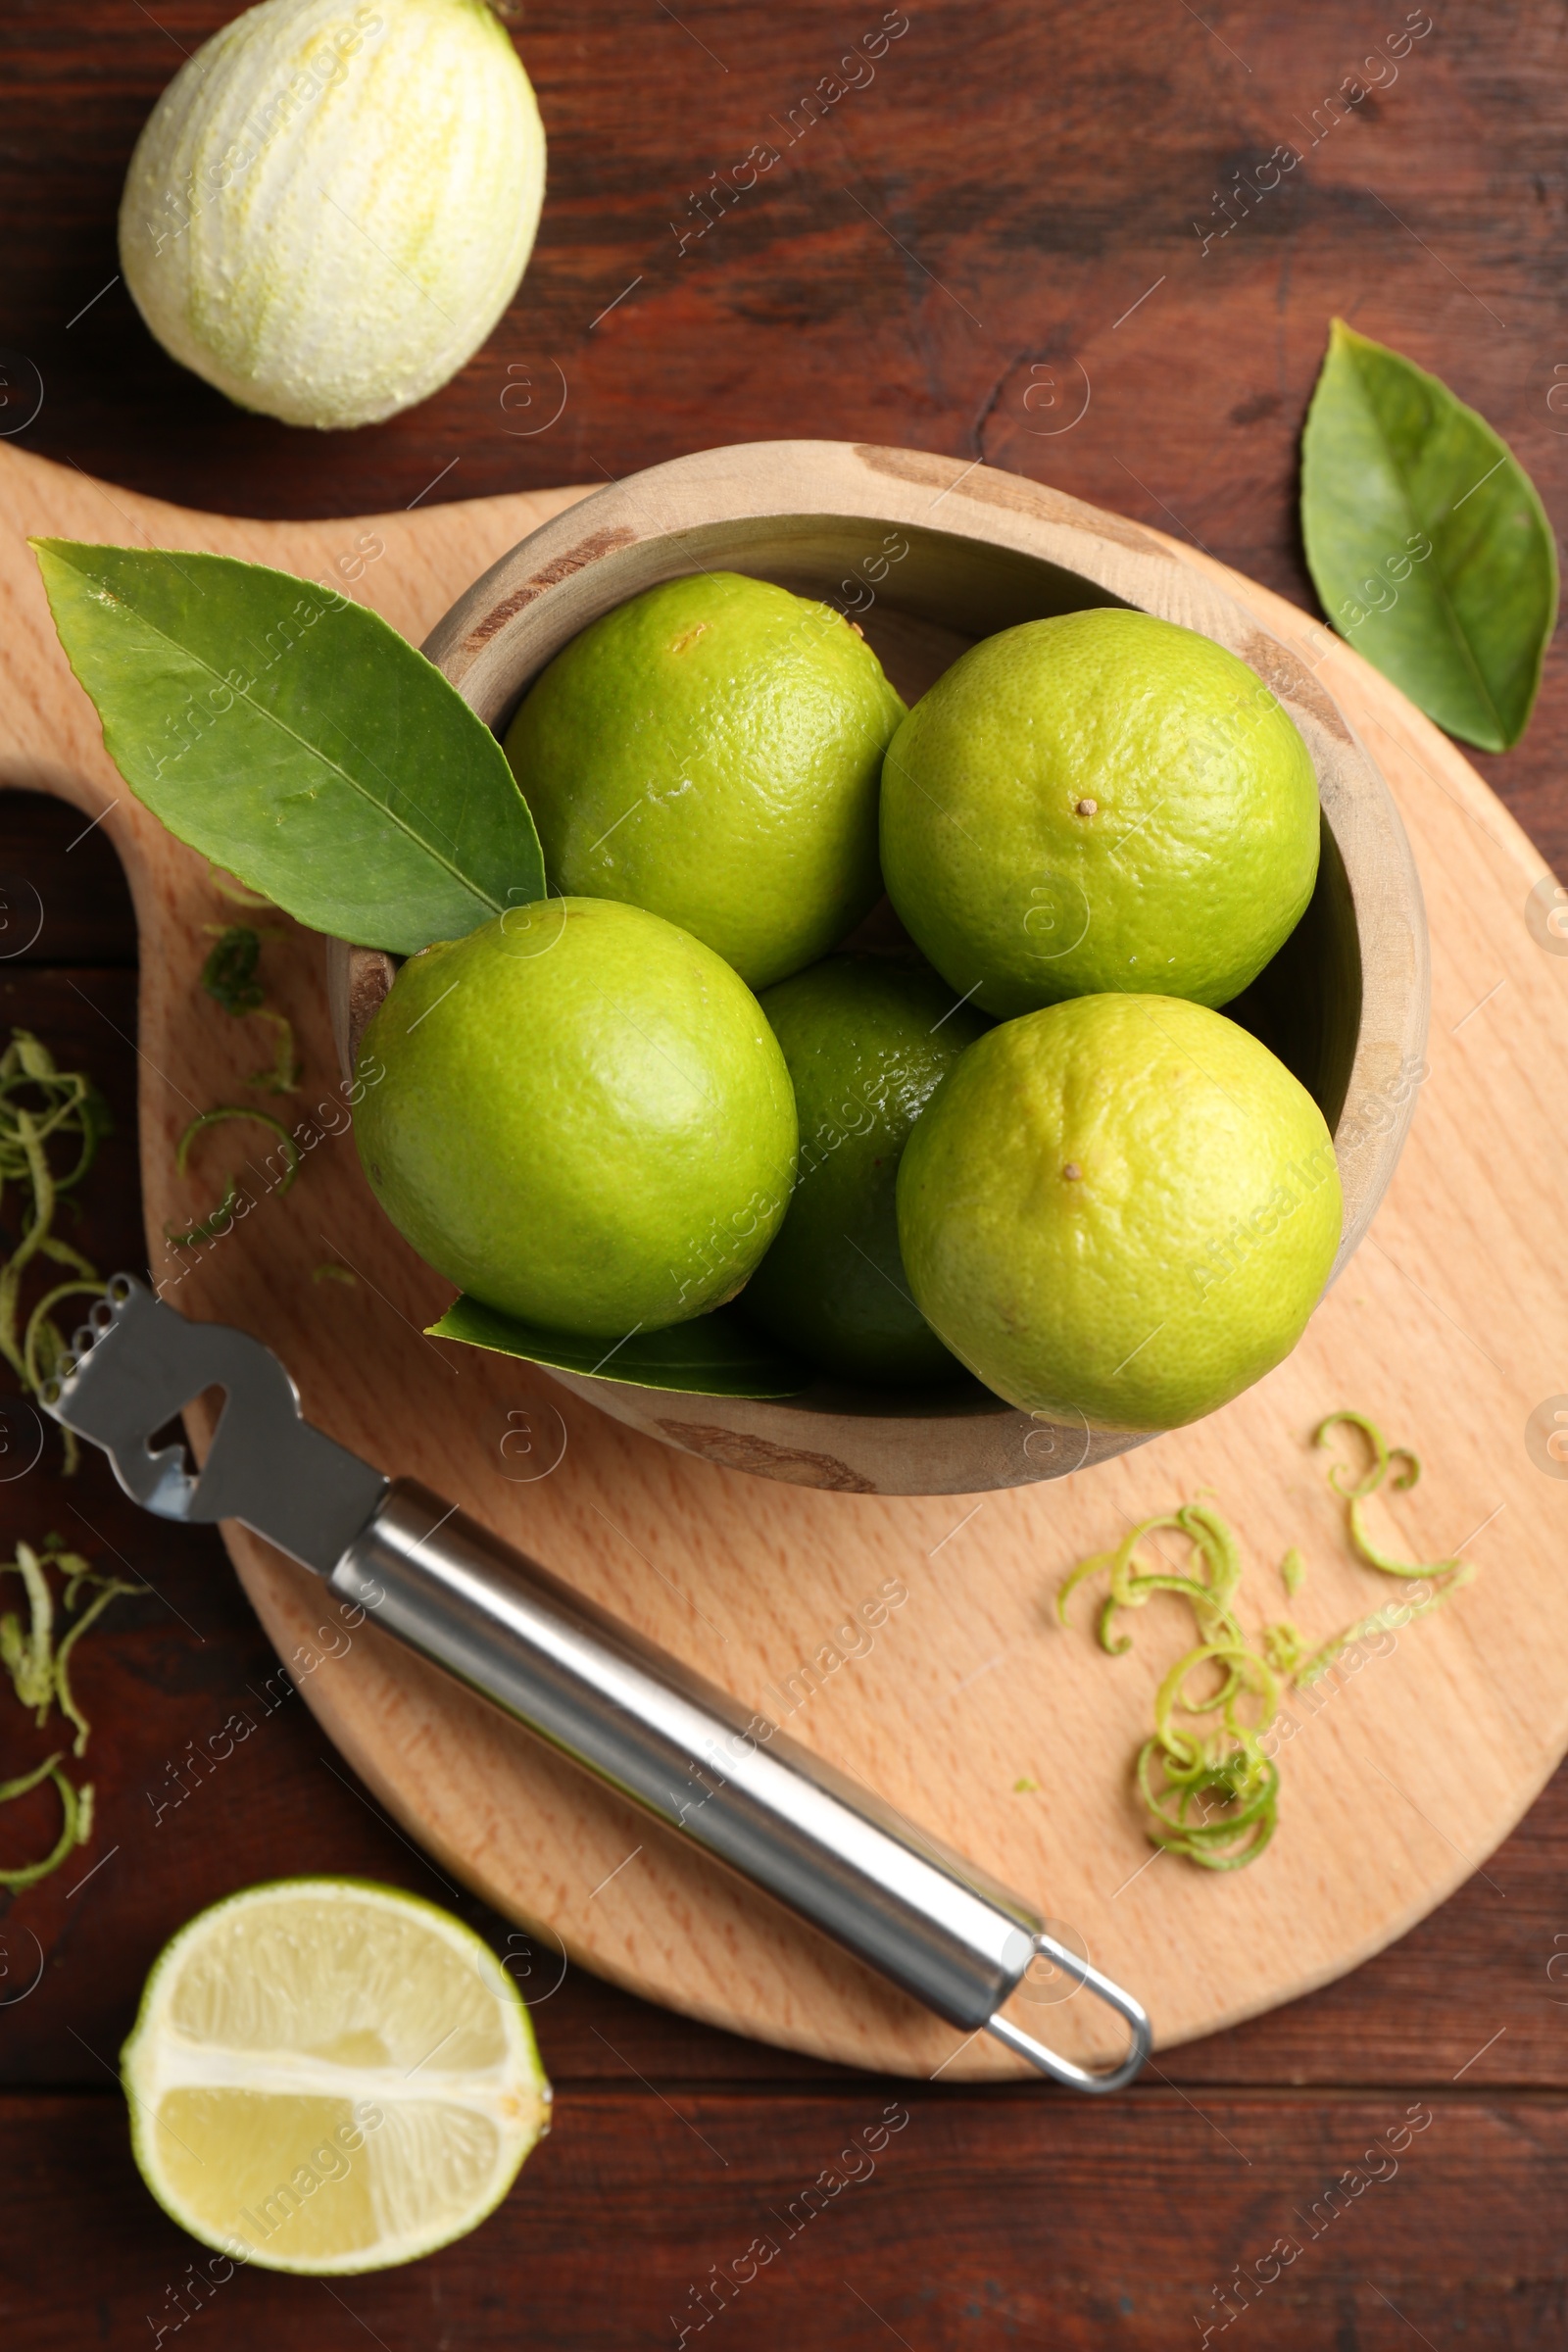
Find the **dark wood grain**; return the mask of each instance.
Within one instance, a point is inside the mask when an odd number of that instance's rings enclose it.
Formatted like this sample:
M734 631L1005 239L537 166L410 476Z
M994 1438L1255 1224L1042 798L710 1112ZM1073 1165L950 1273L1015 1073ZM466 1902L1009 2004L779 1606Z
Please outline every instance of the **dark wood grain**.
M450 387L401 420L358 435L297 433L232 410L157 351L116 279L114 214L130 144L171 70L235 10L223 0L14 0L0 24L4 426L39 370L45 400L18 444L186 504L272 515L340 513L612 475L713 442L804 434L907 443L1008 466L1179 533L1309 607L1296 517L1297 435L1334 313L1433 368L1510 438L1555 517L1562 511L1568 410L1564 27L1560 10L1443 2L1383 89L1331 110L1346 79L1417 10L1133 0L1112 12L1044 0L916 4L869 81L803 130L802 101L884 17L880 4L531 5L519 37L551 136L551 181L537 256L503 326ZM1286 2237L1301 2249L1247 2315L1250 2342L1274 2346L1553 2345L1568 2336L1561 2216L1568 2134L1568 1777L1559 1775L1516 1834L1444 1910L1349 1981L1236 2032L1177 2053L1116 2104L872 2082L703 2030L571 1972L535 2009L558 2123L503 2210L470 2240L415 2269L336 2285L241 2276L187 2321L190 2341L251 2346L611 2345L688 2342L1169 2347L1221 2325L1213 2288ZM157 1592L118 1605L81 1656L102 1814L86 1883L69 1872L6 1905L0 1924L0 2322L17 2352L152 2341L197 2256L136 2182L111 2069L152 1953L200 1903L254 1879L310 1869L357 1871L414 1887L501 1932L379 1816L285 1688L216 1541L147 1521L91 1461L69 1486L49 1458L0 1491L0 1546L57 1526L98 1556L126 1558ZM141 1261L133 1143L134 934L114 860L66 809L0 796L0 1012L95 1069L121 1120L85 1200L80 1239L102 1264ZM1531 734L1512 756L1478 762L1549 858L1568 869L1568 667L1555 648ZM771 2222L891 2099L911 2115L876 2166L793 2239ZM768 2230L781 2252L699 2332L701 2284ZM1215 199L1284 142L1302 157L1266 200ZM1435 2120L1373 2182L1365 2154L1414 2101ZM721 217L713 182L762 141L780 162ZM224 1765L198 1775L188 1758L237 1707L255 1728ZM0 1772L46 1750L6 1701L0 1708ZM1313 2238L1312 2207L1354 2165L1364 2185ZM18 1809L4 1824L7 1855L49 1824Z
M44 404L20 445L190 505L271 515L343 513L623 473L709 443L804 434L878 439L983 458L1183 534L1304 605L1312 604L1296 522L1297 437L1334 313L1437 370L1504 432L1558 513L1568 434L1560 405L1565 208L1559 19L1521 0L1441 6L1401 61L1382 47L1424 10L1334 0L1309 11L1133 0L1109 16L1059 0L934 0L848 94L808 124L807 98L890 12L826 0L627 11L614 0L530 7L519 39L551 141L549 193L534 260L502 326L450 386L400 419L360 433L313 434L241 414L164 356L117 280L115 222L122 172L146 112L173 69L233 12L229 1L14 0L0 28L7 123L0 164L5 218L29 224L0 259L0 337L42 373ZM1482 765L1549 857L1568 866L1568 813L1556 789L1568 712L1568 670L1554 654L1544 707L1522 751ZM1302 158L1262 200L1217 201L1285 143ZM780 159L738 203L712 191L756 146L770 143Z
M1562 2342L1561 2200L1568 2191L1568 2106L1561 2098L1364 2091L1333 2098L1232 2091L1193 2103L1156 2087L1102 2112L1030 2093L906 2096L901 2086L858 2082L831 2089L676 2090L667 2104L610 2087L573 2086L507 2204L480 2232L411 2270L324 2282L208 2266L206 2255L151 2209L129 2163L122 2116L108 2099L37 2094L14 2100L11 2147L0 2150L0 2190L9 2225L0 2315L15 2352L74 2352L90 2340L122 2347L164 2341L424 2352L437 2343L478 2352L541 2344L591 2352L614 2344L788 2352L822 2343L867 2352L895 2342L932 2352L1009 2343L1071 2352L1170 2352L1229 2324L1275 2352L1477 2342L1503 2352ZM91 2257L69 2326L60 2319L61 2213Z

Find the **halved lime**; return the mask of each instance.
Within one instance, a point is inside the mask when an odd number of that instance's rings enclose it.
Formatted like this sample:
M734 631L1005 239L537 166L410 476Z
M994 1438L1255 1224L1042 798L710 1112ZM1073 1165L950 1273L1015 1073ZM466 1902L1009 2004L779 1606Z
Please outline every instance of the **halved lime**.
M201 2242L268 2269L315 2275L360 2273L416 2259L468 2232L497 2206L549 2123L550 2092L521 1997L490 1947L462 1922L434 1905L382 1885L319 1877L248 1887L202 1912L175 1935L153 1966L122 2060L135 2161L148 2187L173 2220Z

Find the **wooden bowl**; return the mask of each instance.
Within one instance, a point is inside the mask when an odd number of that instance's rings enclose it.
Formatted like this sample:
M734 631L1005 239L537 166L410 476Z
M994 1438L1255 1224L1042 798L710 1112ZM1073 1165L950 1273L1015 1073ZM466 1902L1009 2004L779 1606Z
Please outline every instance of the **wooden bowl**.
M1130 606L1202 632L1244 659L1290 711L1312 755L1324 819L1317 892L1295 934L1232 1012L1267 1042L1315 1096L1334 1134L1346 1207L1336 1274L1358 1244L1391 1179L1408 1125L1427 1028L1430 959L1420 883L1400 820L1381 776L1334 701L1305 664L1172 545L1124 520L1019 477L910 450L791 441L712 450L647 470L568 508L493 565L436 625L423 650L499 734L536 673L591 620L658 582L707 569L750 573L838 605L858 622L905 700L911 703L974 640L1028 619L1098 606ZM973 1381L909 1396L819 1381L788 1402L708 1398L556 1373L565 1386L638 1430L716 1463L794 1483L861 1494L975 1493L1062 1476L1147 1440L1049 1424L1009 1406ZM388 956L332 943L328 976L338 1047L346 1069L395 969Z

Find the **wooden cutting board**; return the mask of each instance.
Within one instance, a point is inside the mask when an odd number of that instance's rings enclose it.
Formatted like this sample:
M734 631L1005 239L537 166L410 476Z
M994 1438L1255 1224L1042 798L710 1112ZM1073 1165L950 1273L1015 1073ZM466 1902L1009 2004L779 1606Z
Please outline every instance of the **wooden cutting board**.
M309 1079L292 1114L319 1132L290 1197L267 1199L168 1294L190 1314L241 1324L274 1346L297 1377L309 1417L383 1467L424 1479L1026 1893L1148 2004L1165 2044L1223 2027L1336 1978L1398 1936L1486 1861L1568 1747L1568 1468L1545 1445L1568 1406L1568 1263L1557 1234L1568 1147L1568 943L1548 927L1552 886L1537 854L1457 751L1366 664L1284 601L1169 542L1317 663L1394 788L1420 863L1434 937L1431 1064L1400 1168L1371 1233L1288 1363L1218 1416L1063 1482L968 1499L890 1499L805 1491L715 1469L634 1434L524 1366L423 1338L447 1293L384 1222L360 1175L326 1028L321 942L286 924L263 967L300 1033ZM955 2077L1012 2072L999 2047L961 2038L375 1633L324 1617L316 1581L241 1531L228 1548L263 1621L332 1740L388 1808L451 1871L536 1934L525 1992L546 1998L569 1959L701 2019L852 2064ZM336 581L416 641L478 571L580 491L534 493L367 519L272 524L195 514L0 449L0 784L56 792L102 820L127 869L142 931L140 1133L153 1271L174 1267L162 1231L216 1201L239 1128L218 1132L189 1183L173 1175L174 1141L195 1111L236 1100L270 1044L198 992L210 926L233 918L206 868L129 799L59 650L24 538L28 532L221 551ZM1411 1558L1462 1553L1479 1569L1475 1586L1386 1649L1289 1702L1280 1835L1257 1868L1214 1878L1146 1844L1126 1776L1160 1673L1192 1637L1174 1603L1147 1610L1132 1654L1113 1660L1049 1614L1063 1570L1138 1519L1211 1488L1249 1554L1242 1614L1251 1625L1288 1613L1273 1564L1298 1542L1310 1568L1292 1614L1317 1640L1396 1595L1350 1557L1309 1431L1339 1405L1364 1408L1427 1463L1389 1536ZM1089 2005L1047 1987L1017 2014L1076 2056L1104 2049Z

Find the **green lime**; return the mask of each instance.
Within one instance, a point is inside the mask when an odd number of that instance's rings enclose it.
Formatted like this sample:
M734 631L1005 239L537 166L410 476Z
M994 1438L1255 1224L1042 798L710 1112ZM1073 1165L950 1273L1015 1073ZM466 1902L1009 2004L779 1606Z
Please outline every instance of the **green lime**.
M766 992L760 1003L781 1045L795 1090L801 1132L799 1174L782 1228L742 1298L747 1317L827 1372L873 1384L902 1385L961 1378L961 1369L933 1334L911 1298L899 1249L896 1206L897 1166L911 1127L965 1049L989 1024L955 1002L953 992L930 971L883 956L835 956Z
M756 989L807 965L851 930L878 898L877 814L881 756L906 710L869 647L838 612L764 581L722 572L678 579L650 590L595 621L555 658L528 693L506 737L506 753L537 825L552 889L630 903L662 914L715 950Z
M1332 1269L1341 1232L1342 1195L1333 1146L1320 1109L1293 1075L1252 1036L1219 1013L1180 999L1108 994L1076 999L995 1028L972 1047L911 1135L899 1174L898 1229L912 1293L934 1329L980 1379L1015 1405L1053 1420L1125 1431L1174 1428L1217 1408L1279 1363L1298 1342Z
M324 1876L251 1886L201 1912L176 1934L154 1963L122 2060L134 2160L148 2188L173 2220L200 2242L266 2269L321 2276L361 2273L416 2259L467 2232L496 2208L549 2124L551 2095L519 1991L487 1943L448 1911L389 1886Z
M956 990L1006 1017L1074 996L1114 990L1180 996L1212 1006L1228 1003L1263 968L1295 927L1313 893L1321 826L1311 759L1293 721L1253 670L1205 636L1137 612L1105 608L1026 623L980 642L937 681L897 731L884 764L880 850L889 894L907 930Z
M721 957L660 916L610 901L566 898L512 910L463 940L426 949L403 966L363 1041L359 1074L368 1082L355 1127L367 1175L386 1213L424 1260L484 1303L561 1332L614 1339L687 1320L725 1300L747 1280L782 1220L793 1181L797 1129L788 1068L755 998Z

